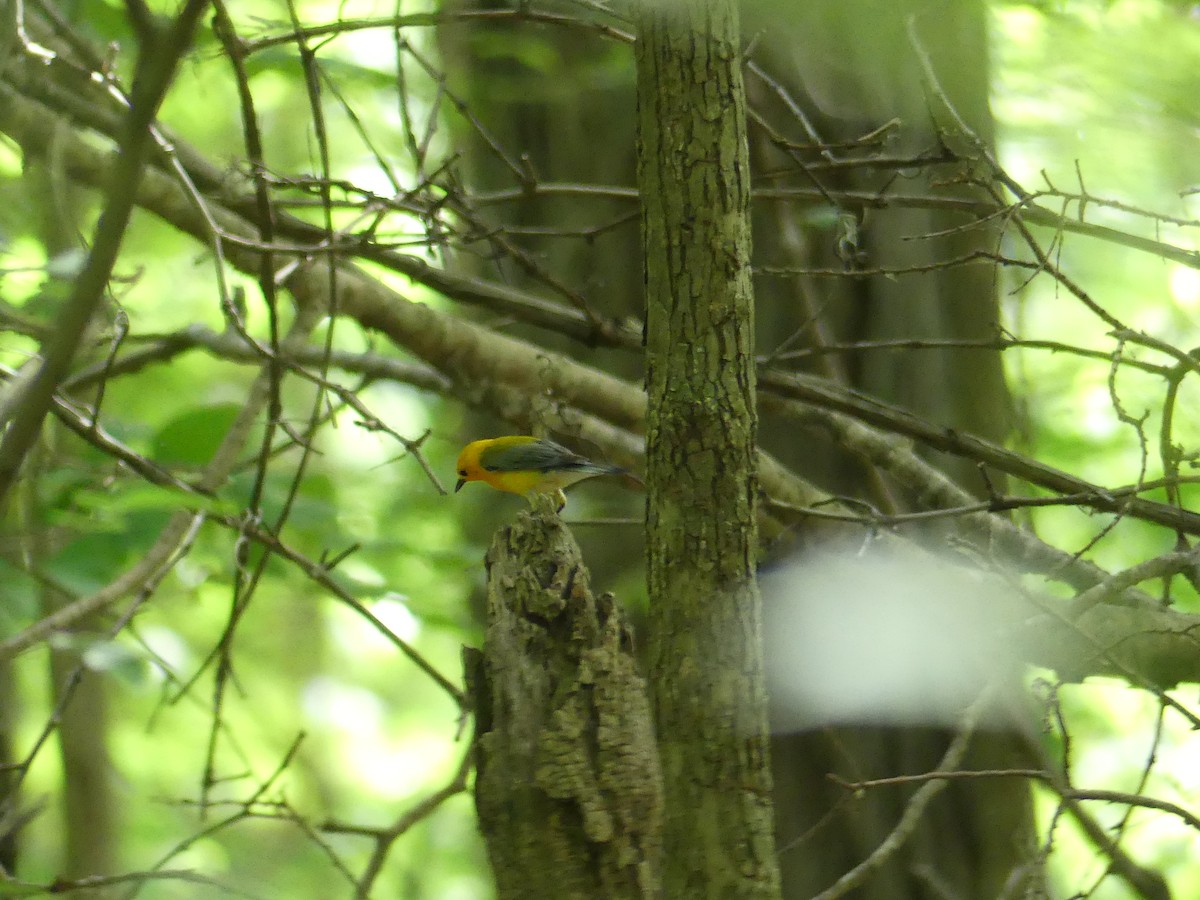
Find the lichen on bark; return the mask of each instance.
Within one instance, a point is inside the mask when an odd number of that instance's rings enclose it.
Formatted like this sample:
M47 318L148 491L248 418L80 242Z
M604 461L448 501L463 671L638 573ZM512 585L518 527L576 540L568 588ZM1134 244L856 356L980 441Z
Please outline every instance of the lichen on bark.
M649 898L660 896L661 779L646 686L636 667L631 632L622 609L611 595L594 595L574 538L554 513L533 510L497 533L487 556L486 631L483 650L466 652L468 688L476 716L476 803L500 898Z

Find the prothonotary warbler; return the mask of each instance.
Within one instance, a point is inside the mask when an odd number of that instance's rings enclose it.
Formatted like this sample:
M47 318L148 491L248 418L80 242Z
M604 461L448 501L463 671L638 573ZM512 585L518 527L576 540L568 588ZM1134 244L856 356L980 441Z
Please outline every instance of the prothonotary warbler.
M458 478L456 492L467 482L482 481L501 491L525 495L531 499L533 494L554 494L558 509L566 502L562 489L584 479L600 475L628 475L626 470L616 466L593 462L550 440L521 435L473 441L459 455L456 466Z

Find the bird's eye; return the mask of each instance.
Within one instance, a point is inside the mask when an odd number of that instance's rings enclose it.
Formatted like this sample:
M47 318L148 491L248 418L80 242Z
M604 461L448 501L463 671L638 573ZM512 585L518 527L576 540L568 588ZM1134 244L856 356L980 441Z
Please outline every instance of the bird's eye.
M466 469L459 469L457 474L460 476L465 477L469 474L468 473Z

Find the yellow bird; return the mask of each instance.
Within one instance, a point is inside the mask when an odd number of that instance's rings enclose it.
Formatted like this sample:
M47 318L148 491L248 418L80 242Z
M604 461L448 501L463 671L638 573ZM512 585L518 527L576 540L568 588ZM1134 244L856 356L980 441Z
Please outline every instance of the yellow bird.
M521 435L480 440L469 443L459 455L456 466L458 478L455 491L460 490L467 482L482 481L501 491L525 495L531 500L534 494L554 494L559 508L566 502L561 490L584 479L600 475L629 475L626 470L616 466L593 462L550 440Z

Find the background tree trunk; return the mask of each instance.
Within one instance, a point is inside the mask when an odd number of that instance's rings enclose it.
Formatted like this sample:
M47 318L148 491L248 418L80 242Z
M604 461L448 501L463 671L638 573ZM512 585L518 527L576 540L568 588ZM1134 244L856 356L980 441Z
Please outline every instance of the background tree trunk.
M912 275L856 274L852 271L928 266L999 246L996 226L965 226L961 214L916 209L842 210L859 221L856 247L839 246L838 225L804 218L793 205L762 204L756 220L757 264L848 270L845 277L760 278L757 283L762 353L768 355L803 328L791 348L892 340L990 340L998 334L997 277L992 265L954 266ZM923 17L920 2L857 1L790 8L786 27L769 32L761 50L763 66L800 105L826 143L852 142L894 121L893 136L881 152L898 157L938 154L939 140L930 118L948 118L928 89L905 25L911 19L951 104L989 147L993 132L988 103L988 50L984 4L971 0ZM852 799L826 777L832 772L853 780L934 770L954 735L935 728L834 728L777 737L773 745L778 832L787 898L808 898L825 889L874 851L897 823L915 787L875 791ZM1029 792L993 780L956 781L931 805L904 846L853 896L878 900L995 898L1015 871L1033 860L1033 817ZM998 353L942 346L917 352L883 349L815 355L809 369L946 425L1001 442L1013 424ZM763 427L763 444L834 494L864 498L882 510L908 509L904 490L819 438L768 420ZM900 180L893 170L861 166L821 170L815 176L828 188L961 195L964 166L913 168ZM1003 768L1030 764L1020 736L986 731L974 737L965 768ZM795 171L795 162L755 129L754 158L756 172ZM753 97L774 122L794 120L770 85L752 79ZM944 457L937 462L967 489L983 495L985 486L973 465ZM786 136L801 142L808 140L798 126ZM811 184L794 176L784 184Z
M108 747L110 722L107 673L88 669L78 648L54 649L50 656L50 680L56 697L62 698L69 689L72 693L61 714L56 736L63 770L63 835L62 877L69 878L115 874L121 820L114 794L114 770ZM38 231L48 260L79 247L83 204L82 191L47 165L30 165L25 174L52 200L38 220ZM65 465L56 447L37 453L37 477L29 489L41 494L43 478ZM27 551L44 563L53 550L41 536L50 523L39 523L38 537L29 538ZM41 598L47 613L59 608L71 599L47 585ZM110 300L89 327L98 334L108 326L116 305ZM104 634L106 622L100 616L88 624L96 637ZM47 297L53 297L57 285L48 277L44 285ZM116 895L112 888L96 890L98 900ZM30 503L29 520L36 521L38 504ZM55 433L49 424L43 428L46 434ZM82 641L90 639L86 631L79 636Z

